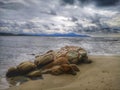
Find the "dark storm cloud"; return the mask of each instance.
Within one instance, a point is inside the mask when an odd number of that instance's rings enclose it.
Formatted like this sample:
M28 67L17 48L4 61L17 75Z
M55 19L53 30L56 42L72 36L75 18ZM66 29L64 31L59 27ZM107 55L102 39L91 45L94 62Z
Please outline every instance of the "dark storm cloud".
M92 2L96 3L97 6L111 6L116 5L119 1L120 3L120 0L63 0L64 3L69 4L73 4L77 1L78 1L83 4L87 4Z
M74 0L63 0L64 3L70 4L74 4Z
M0 1L0 8L9 9L16 10L24 8L25 8L27 7L23 4L17 2L11 3L13 2L6 3L2 1Z
M102 6L111 6L112 4L112 6L117 4L120 0L93 0L97 2L97 5Z

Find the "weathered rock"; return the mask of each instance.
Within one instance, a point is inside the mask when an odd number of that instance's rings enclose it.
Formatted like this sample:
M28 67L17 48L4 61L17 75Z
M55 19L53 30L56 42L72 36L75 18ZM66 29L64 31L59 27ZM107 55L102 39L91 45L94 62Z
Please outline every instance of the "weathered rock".
M57 75L63 74L63 68L62 70L61 66L53 66L51 69L51 70L50 74Z
M36 64L38 68L40 68L53 61L54 59L54 57L52 53L50 52L47 53L43 55L39 56L36 58L35 59L34 63Z
M53 64L56 65L69 64L68 58L66 57L61 57L57 58L56 60L54 60Z
M75 64L78 62L79 58L77 57L79 57L78 52L74 50L75 51L68 51L68 53L66 55L70 63Z
M69 74L76 75L76 71L79 71L79 68L76 66L72 67L74 66L70 64L62 64L61 67L63 69L63 73Z
M20 75L24 75L30 77L41 77L41 72L42 74L47 73L49 73L54 75L58 75L66 73L68 74L72 74L75 75L76 73L76 72L80 71L78 67L77 68L77 64L84 63L91 63L91 62L88 58L86 50L80 47L74 46L64 46L66 47L62 47L60 50L52 51L54 50L49 50L49 51L42 55L39 55L35 57L34 63L28 61L24 62L23 62L16 67L18 68L12 67L10 68L6 74L7 77L15 76ZM42 72L38 70L41 69L42 71Z
M79 48L78 53L83 56L87 56L87 54L86 50L82 49L80 49Z
M37 66L39 68L41 68L47 65L52 62L56 64L56 65L60 63L63 64L65 64L65 61L67 61L72 64L76 64L81 63L85 61L85 63L88 59L86 50L83 49L83 48L75 46L64 46L66 47L62 47L60 50L56 51L51 50L46 53L43 55L37 56L34 62ZM68 60L65 60L66 57ZM62 59L59 58L63 57L62 58Z
M86 50L80 47L74 46L64 46L66 47L62 47L59 51L57 51L54 57L58 58L61 57L67 57L69 62L72 64L76 64L81 63L84 61L87 61L88 59Z
M42 73L45 74L49 74L47 73L54 75L67 74L69 74L76 75L76 71L79 71L79 69L76 65L62 64L63 65L58 65L54 66L51 68L43 71Z
M41 77L42 75L41 71L39 70L35 70L37 71L33 71L27 74L28 77Z
M57 58L61 57L65 57L67 52L68 52L68 51L64 49L61 49L55 53L55 57Z
M65 64L69 64L68 58L66 57L59 57L57 58L52 62L48 64L41 68L44 69L48 69L53 67L53 66Z
M74 70L78 72L80 71L76 64L70 64L70 65L73 69Z
M16 67L10 67L7 72L6 75L8 77L13 77L19 75L19 73Z
M63 74L63 71L60 65L56 65L58 66L53 66L53 67L49 69L44 69L46 70L42 71L42 74L47 74L58 75Z
M27 62L23 62L17 66L17 68L20 74L26 74L36 69L36 65L33 63L29 61L25 61Z
M72 46L66 46L61 49L65 48L63 49L66 50L66 48L68 52L67 52L66 56L67 56L69 61L70 61L71 64L76 64L83 63L87 63L91 62L88 58L87 53L88 52L84 49L80 47Z

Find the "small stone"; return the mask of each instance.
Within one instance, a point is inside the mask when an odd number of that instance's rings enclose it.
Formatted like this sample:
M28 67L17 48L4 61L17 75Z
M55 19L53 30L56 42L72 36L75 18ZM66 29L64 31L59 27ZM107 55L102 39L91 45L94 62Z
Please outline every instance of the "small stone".
M42 75L40 70L35 70L37 71L33 71L27 74L28 77L41 77Z

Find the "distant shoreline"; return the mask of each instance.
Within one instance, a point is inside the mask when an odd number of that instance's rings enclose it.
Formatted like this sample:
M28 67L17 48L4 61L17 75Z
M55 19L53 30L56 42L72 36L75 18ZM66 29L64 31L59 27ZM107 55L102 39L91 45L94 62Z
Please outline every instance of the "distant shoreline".
M79 34L72 33L64 34L54 33L56 34L20 34L6 33L0 33L0 36L34 36L47 37L91 37L89 35Z
M107 37L112 37L110 38L114 37L112 38L117 37L119 38L120 37L120 33L113 33L103 34L105 33L101 34L96 34L98 33L94 34L78 34L72 33L62 34L58 33L52 34L20 34L8 33L0 32L0 36L33 36L46 37L94 37L98 38Z

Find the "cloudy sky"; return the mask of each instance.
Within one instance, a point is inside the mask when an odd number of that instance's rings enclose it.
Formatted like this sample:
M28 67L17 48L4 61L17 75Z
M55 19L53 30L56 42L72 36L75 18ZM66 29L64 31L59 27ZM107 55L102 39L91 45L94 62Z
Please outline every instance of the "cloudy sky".
M75 33L79 34L94 33L120 33L120 0L0 0L0 32L22 33L27 33L40 34L45 33L49 34L58 33Z

